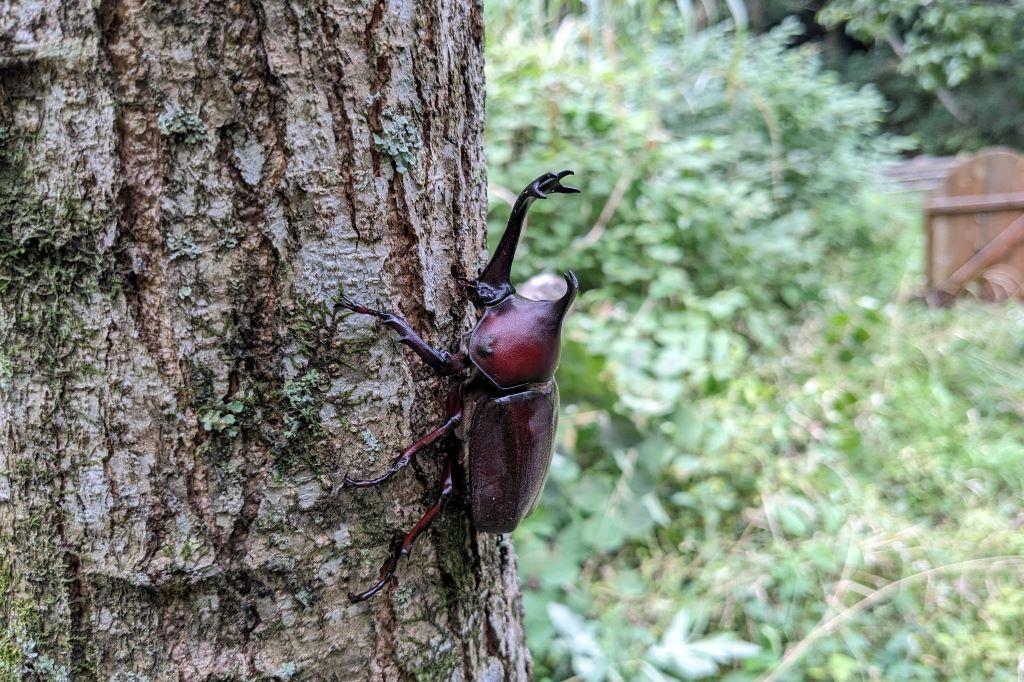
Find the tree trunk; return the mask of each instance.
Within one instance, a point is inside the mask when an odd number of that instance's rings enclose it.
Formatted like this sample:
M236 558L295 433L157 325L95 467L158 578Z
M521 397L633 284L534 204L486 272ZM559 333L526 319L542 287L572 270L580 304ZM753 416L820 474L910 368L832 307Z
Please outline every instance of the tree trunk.
M283 2L7 1L0 6L0 679L117 679L515 680L528 678L513 550L506 538L472 533L457 497L399 568L398 580L369 602L350 605L345 594L373 584L393 533L407 529L437 497L443 445L385 485L363 491L339 488L340 474L378 474L399 450L442 421L445 387L382 326L334 312L332 301L341 287L354 298L398 310L436 346L454 348L472 323L471 310L452 275L474 275L483 255L486 198L483 150L482 10L479 3L396 0Z

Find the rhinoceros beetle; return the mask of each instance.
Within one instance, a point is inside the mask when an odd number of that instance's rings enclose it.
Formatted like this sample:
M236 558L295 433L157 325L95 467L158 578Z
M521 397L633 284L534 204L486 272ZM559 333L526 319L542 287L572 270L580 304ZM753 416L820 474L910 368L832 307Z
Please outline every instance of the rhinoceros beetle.
M440 496L408 533L393 540L389 557L380 569L379 580L364 592L348 594L353 603L373 597L393 577L400 559L409 554L414 543L440 513L454 490L453 473L456 457L461 456L467 474L469 515L477 531L502 534L512 531L534 508L542 490L552 456L558 412L558 391L553 377L558 361L562 323L578 291L578 281L571 271L565 273L567 292L558 300L533 300L517 295L509 279L513 260L528 209L536 199L545 199L551 193L579 193L577 188L561 185L561 179L572 172L567 170L557 173L547 173L534 180L519 194L497 249L476 279L459 279L481 316L467 338L466 349L455 353L431 347L400 316L366 307L341 295L338 305L356 313L372 316L398 333L400 342L408 345L438 376L462 379L448 394L446 419L442 424L403 451L382 475L367 479L344 478L344 486L363 488L383 483L409 464L415 455L451 432L462 442L461 453L453 452L444 463Z

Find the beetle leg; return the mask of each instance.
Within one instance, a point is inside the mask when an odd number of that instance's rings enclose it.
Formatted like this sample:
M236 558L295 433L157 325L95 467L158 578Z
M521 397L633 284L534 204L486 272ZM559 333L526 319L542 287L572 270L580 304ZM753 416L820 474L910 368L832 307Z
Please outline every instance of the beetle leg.
M378 593L394 575L401 558L408 556L415 541L430 525L440 513L451 494L453 489L452 462L450 456L446 461L443 473L443 481L441 491L437 502L428 509L416 524L404 537L398 536L393 540L389 557L381 567L378 580L372 587L361 593L349 593L350 602L358 602L367 599Z
M356 313L375 317L387 326L399 333L399 342L408 346L432 369L440 376L448 376L461 373L468 369L466 354L461 352L454 354L442 349L436 349L432 347L418 335L404 319L391 313L375 310L354 302L342 295L337 301L340 306Z
M375 486L387 480L410 463L411 459L422 449L434 443L458 425L462 419L462 412L461 407L456 413L452 415L440 426L407 448L391 465L383 475L370 479L352 479L346 474L344 478L344 485L359 488Z
M447 401L446 421L438 427L410 446L400 455L393 462L386 472L381 476L371 479L357 480L345 475L343 481L344 486L361 488L375 486L387 480L410 463L413 457L423 449L434 443L451 431L463 420L461 389L458 385L450 390Z

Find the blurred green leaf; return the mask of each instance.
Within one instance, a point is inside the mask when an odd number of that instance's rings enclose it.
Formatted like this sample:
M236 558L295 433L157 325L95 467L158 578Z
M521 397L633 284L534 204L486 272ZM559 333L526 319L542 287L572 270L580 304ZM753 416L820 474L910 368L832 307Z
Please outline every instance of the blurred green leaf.
M719 666L750 657L758 653L760 649L757 645L735 639L730 635L722 633L701 639L695 639L694 623L691 615L685 611L679 611L676 615L657 646L652 647L648 653L649 660L656 665L685 679L696 679L713 676L719 672Z

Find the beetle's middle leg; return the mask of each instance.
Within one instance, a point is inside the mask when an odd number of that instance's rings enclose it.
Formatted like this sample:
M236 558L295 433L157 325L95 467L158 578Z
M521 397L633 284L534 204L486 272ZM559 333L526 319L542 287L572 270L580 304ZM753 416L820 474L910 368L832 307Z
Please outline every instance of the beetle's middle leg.
M447 459L444 467L442 488L437 502L428 509L412 529L406 535L396 537L392 543L390 556L381 567L378 582L362 593L349 593L350 602L358 602L370 598L382 589L387 582L393 577L400 559L409 555L412 547L417 538L426 530L443 509L453 490L453 469L452 460L455 455L451 455Z
M463 413L460 386L454 386L448 396L447 414L445 422L422 438L411 445L400 455L393 462L383 475L370 479L352 479L346 474L344 478L344 485L358 488L369 487L382 483L409 464L414 456L423 449L433 444L455 428L462 420Z
M377 318L384 324L399 333L399 342L407 345L430 367L440 376L448 376L461 373L467 370L469 366L466 356L464 352L454 354L442 349L436 349L431 346L415 332L405 319L388 312L375 310L354 302L341 295L338 300L338 305L359 314L370 315Z

